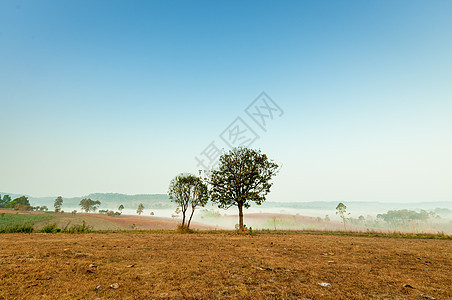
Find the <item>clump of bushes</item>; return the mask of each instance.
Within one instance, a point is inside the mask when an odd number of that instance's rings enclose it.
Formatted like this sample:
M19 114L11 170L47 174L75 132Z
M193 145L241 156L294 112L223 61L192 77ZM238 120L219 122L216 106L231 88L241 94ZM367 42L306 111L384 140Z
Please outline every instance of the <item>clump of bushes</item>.
M0 227L0 233L29 233L33 232L34 228L33 229L33 224L23 223L25 224L18 224L8 225Z
M78 224L69 226L69 224L62 228L60 228L54 223L45 225L41 230L41 232L48 233L57 233L61 232L66 233L87 233L92 231L92 227L87 225L85 221L83 219L82 224Z
M63 232L68 233L87 233L92 231L92 227L87 225L86 224L86 223L83 219L82 224L73 225L69 227L64 228Z
M41 230L41 232L46 233L55 233L63 231L60 229L62 228L58 228L56 223L52 223L54 224L46 224Z

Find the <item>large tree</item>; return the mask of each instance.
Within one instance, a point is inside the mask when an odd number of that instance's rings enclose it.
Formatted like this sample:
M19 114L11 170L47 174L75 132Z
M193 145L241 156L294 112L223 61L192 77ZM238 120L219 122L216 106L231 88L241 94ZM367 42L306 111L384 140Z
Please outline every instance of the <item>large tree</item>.
M277 173L278 165L267 158L266 154L261 153L261 151L242 147L238 147L231 150L220 157L218 170L211 170L208 181L211 186L211 198L214 203L217 203L220 208L228 208L232 206L237 206L239 211L239 226L240 230L244 230L243 217L243 208L249 208L252 201L259 205L266 200L266 196L270 191L272 184L271 180Z
M61 207L63 203L63 198L60 196L59 196L55 199L54 204L55 212L59 212L61 209Z
M173 179L170 183L169 191L168 193L171 200L172 201L178 204L178 207L182 213L182 228L185 228L186 213L189 207L191 207L191 213L186 227L188 230L196 207L200 206L204 207L207 203L209 198L208 193L207 185L198 177L194 175L190 174L180 174Z
M101 203L99 200L93 200L89 198L85 198L81 200L79 204L81 207L85 212L96 211L98 207Z

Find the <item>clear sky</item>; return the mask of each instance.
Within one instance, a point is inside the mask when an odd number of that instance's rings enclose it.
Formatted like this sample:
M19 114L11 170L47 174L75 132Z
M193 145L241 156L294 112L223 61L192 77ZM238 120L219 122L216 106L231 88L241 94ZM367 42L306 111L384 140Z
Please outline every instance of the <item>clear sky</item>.
M144 193L166 193L170 179L180 172L196 172L199 168L195 159L214 140L220 148L227 148L219 136L239 116L260 137L251 146L260 149L283 166L268 199L272 201L452 201L452 1L101 1L44 1L0 1L0 191L41 196L49 195L80 196L93 192ZM268 120L265 133L246 113L245 109L264 90L284 112Z

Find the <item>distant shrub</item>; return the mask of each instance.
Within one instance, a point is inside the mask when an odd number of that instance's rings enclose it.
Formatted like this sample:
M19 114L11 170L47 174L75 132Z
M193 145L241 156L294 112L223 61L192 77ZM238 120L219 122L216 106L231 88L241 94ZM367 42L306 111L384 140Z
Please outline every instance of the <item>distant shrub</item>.
M64 228L63 232L68 233L88 233L92 231L92 227L87 225L86 224L86 223L83 219L82 224L74 225Z
M41 230L41 232L46 233L57 233L62 231L60 227L59 229L56 223L51 223L53 224L46 224Z

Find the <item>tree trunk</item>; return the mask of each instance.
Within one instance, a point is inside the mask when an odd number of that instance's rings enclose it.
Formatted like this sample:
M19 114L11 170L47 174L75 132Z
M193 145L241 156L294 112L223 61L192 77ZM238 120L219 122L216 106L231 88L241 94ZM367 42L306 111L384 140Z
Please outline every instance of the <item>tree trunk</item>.
M182 223L182 229L184 227L185 221L185 211L183 211L182 214L183 214Z
M239 227L242 232L244 230L243 217L243 204L241 203L238 204L239 214Z
M192 219L192 217L194 213L194 209L192 206L192 210L187 226L187 228L188 230Z

